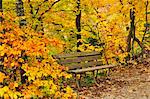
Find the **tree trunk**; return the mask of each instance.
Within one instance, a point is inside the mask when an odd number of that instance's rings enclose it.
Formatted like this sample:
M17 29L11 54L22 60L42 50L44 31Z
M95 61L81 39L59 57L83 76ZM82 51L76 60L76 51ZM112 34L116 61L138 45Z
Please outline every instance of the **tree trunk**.
M16 7L17 15L18 17L23 16L24 16L24 9L22 0L16 0ZM21 28L23 26L26 25L26 19L20 19L20 20L19 24Z
M2 0L0 0L0 13L4 12L3 11L2 6ZM3 20L2 16L0 16L0 22L4 21Z
M77 10L78 8L76 18L76 24L77 32L80 32L81 30L81 15L80 4L80 0L77 0ZM79 41L78 40L81 39L81 34L77 34L77 48L77 52L81 52L80 51L78 48L82 43Z
M148 24L148 7L149 3L148 0L147 0L145 6L146 6L145 10L146 14L145 19L146 24ZM146 33L148 30L148 26L145 26L145 29L142 40L142 44L144 42Z
M135 55L134 54L134 42L136 41L141 48L143 49L143 46L139 39L136 37L135 32L135 17L134 12L135 14L134 9L130 9L130 21L131 19L130 25L130 29L127 41L127 52L129 53L132 49L132 55L133 59ZM127 61L128 60L130 59L130 55L128 53Z

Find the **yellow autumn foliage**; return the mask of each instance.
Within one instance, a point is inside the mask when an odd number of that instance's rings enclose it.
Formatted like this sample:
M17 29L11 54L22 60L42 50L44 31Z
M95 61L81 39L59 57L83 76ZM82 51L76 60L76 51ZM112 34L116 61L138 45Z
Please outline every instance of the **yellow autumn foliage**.
M30 32L28 26L26 28L27 32L23 31L18 25L16 25L10 17L10 21L5 20L2 24L6 27L2 28L7 30L4 34L0 35L0 41L2 44L0 47L0 54L1 52L0 58L3 59L2 64L3 68L2 71L6 73L5 74L1 72L0 73L0 98L10 99L27 98L51 98L55 97L58 93L65 96L65 99L72 97L76 97L76 95L70 87L67 87L63 86L63 81L62 79L66 80L71 77L71 75L66 73L67 69L59 65L51 56L54 53L50 53L54 47L59 53L63 51L63 42L56 38L50 38L45 34L37 33ZM61 88L63 87L64 89Z

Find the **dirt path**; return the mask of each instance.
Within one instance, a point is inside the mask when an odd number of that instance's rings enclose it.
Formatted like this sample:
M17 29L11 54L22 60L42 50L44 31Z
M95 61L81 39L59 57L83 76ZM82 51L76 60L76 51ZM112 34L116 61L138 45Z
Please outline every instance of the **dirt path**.
M150 59L146 59L142 64L133 65L125 67L119 68L114 68L109 77L102 77L98 79L98 83L100 84L100 87L93 86L88 88L84 87L80 90L79 94L81 99L150 99Z

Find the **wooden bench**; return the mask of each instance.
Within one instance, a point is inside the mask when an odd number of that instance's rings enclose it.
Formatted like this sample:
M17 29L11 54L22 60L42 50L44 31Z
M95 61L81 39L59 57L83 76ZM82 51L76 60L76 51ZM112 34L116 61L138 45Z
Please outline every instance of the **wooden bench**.
M93 72L94 78L96 85L98 85L98 82L97 84L95 76L94 74L95 70L103 69L107 68L111 68L117 65L102 65L101 56L102 58L102 53L100 52L73 52L75 53L64 54L60 54L52 56L55 58L53 59L56 59L58 63L64 66L67 66L69 70L68 72L73 74L75 78L76 78L77 73L78 74L81 74L87 72ZM76 79L75 79L76 81L77 87L79 88L80 86L79 81Z

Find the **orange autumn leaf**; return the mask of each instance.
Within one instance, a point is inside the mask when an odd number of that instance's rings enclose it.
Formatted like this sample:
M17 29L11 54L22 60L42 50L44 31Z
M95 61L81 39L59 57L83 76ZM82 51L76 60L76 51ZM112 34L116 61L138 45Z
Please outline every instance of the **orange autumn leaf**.
M0 83L3 82L4 79L7 78L4 73L0 72Z

